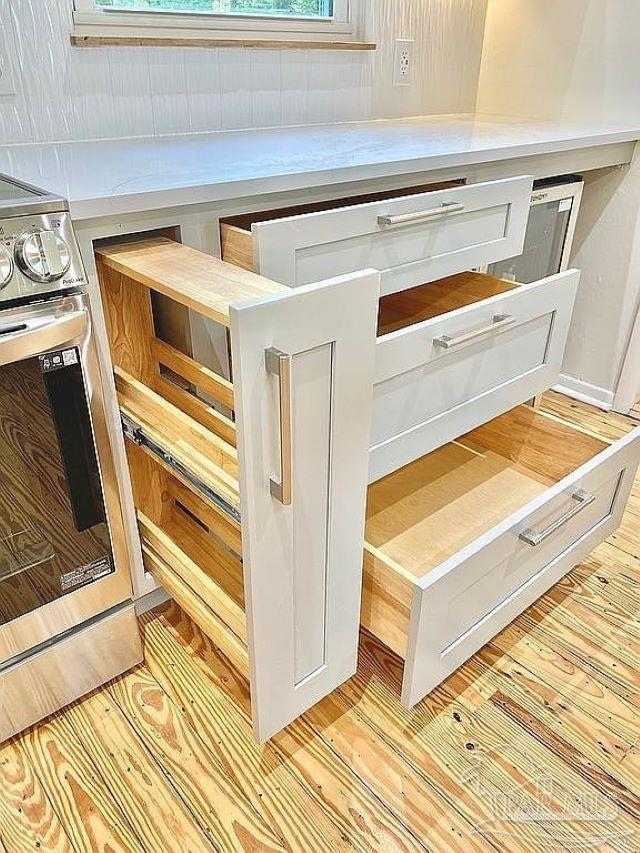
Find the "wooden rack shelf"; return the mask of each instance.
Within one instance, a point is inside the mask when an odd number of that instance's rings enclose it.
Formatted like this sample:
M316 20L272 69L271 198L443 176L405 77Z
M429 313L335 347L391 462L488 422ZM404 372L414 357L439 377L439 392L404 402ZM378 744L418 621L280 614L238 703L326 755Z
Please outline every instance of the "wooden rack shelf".
M229 328L229 305L285 290L284 286L184 245L162 237L156 237L134 242L108 244L97 248L96 252L99 262L106 268L126 276L130 280L150 288Z

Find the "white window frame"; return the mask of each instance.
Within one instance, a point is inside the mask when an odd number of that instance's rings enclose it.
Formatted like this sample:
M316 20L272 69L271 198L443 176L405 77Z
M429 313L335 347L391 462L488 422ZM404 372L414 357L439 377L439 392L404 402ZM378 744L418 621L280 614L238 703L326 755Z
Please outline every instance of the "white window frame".
M145 37L163 39L171 38L188 39L216 38L233 40L324 41L355 41L354 8L357 0L334 0L334 13L331 19L280 17L252 15L235 15L170 11L152 12L98 8L93 0L74 0L73 36L125 38Z

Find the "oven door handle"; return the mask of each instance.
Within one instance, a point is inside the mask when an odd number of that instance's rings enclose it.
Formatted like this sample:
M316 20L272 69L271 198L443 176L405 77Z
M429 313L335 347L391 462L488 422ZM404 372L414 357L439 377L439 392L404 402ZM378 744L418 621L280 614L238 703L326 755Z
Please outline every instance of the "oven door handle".
M58 317L54 317L48 322L30 327L28 323L15 329L10 327L4 331L0 325L0 366L26 359L63 345L85 335L87 327L87 313L83 310L74 312Z

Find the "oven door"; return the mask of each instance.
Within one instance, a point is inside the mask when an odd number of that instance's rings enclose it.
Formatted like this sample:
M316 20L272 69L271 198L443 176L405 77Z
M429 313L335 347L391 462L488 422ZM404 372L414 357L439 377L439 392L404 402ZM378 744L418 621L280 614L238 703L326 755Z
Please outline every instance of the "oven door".
M121 510L106 422L101 383L86 296L73 296L26 308L0 312L0 665L122 602L131 597Z

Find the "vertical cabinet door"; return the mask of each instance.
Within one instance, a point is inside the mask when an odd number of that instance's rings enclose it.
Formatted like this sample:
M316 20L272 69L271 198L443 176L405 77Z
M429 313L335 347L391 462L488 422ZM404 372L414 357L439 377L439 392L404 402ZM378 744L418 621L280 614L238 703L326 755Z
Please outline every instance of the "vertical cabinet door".
M232 306L230 313L240 475L244 578L254 729L260 742L270 737L356 672L357 660L363 543L379 282L379 273L366 271Z

